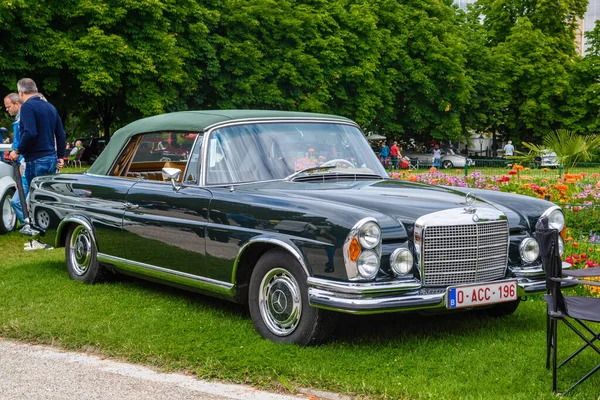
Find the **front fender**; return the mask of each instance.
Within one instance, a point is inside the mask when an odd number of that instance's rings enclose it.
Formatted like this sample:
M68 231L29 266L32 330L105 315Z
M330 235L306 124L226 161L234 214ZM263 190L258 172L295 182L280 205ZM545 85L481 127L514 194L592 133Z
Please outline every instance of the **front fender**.
M16 189L16 184L12 176L4 176L0 178L0 197L3 196L6 191L11 188Z
M69 215L60 222L57 231L54 248L64 247L66 242L66 237L69 227L73 224L83 225L91 234L92 240L95 241L96 233L91 222L85 217L80 215Z

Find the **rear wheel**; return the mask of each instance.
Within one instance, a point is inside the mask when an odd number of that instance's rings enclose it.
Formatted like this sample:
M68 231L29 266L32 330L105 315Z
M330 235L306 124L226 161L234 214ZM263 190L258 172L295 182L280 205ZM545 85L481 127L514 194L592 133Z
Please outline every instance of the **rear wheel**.
M91 232L84 225L75 225L70 227L66 240L65 252L67 269L69 275L71 279L87 283L97 283L102 281L106 272L104 267L97 262L97 249L96 244Z
M1 214L0 223L0 234L8 233L14 230L16 226L17 220L16 214L10 203L12 197L15 193L15 189L8 189L4 194L0 200L0 210Z
M297 260L285 251L277 249L268 252L260 258L256 265L251 277L249 289L249 306L252 319L256 329L264 338L281 343L293 343L301 345L308 345L318 343L324 340L329 336L335 325L336 315L327 311L311 307L308 302L307 276Z

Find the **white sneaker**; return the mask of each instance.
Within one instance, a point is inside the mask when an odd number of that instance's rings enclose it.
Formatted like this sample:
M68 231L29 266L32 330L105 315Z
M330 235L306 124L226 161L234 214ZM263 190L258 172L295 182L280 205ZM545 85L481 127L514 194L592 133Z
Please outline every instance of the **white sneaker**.
M27 251L44 249L49 250L54 248L50 246L43 243L38 240L33 240L33 241L25 243L24 246L24 250Z

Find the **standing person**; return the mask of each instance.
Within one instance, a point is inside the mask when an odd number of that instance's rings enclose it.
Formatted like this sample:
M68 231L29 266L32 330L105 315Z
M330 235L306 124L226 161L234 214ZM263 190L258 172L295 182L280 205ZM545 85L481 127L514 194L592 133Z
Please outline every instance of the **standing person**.
M55 107L41 97L34 81L29 78L23 78L17 84L18 92L22 103L20 111L19 136L19 144L10 154L10 158L16 162L21 154L25 161L25 176L28 188L34 177L56 173L64 164L64 154L66 146L66 137L61 120Z
M392 169L398 169L399 167L398 162L400 153L399 150L397 142L398 141L394 141L392 146L390 147L391 165Z
M433 164L432 166L437 168L440 169L441 167L441 151L439 145L436 144L433 151Z
M512 141L509 140L507 144L504 147L504 157L513 156L514 154L514 146L512 145Z
M4 99L4 105L6 110L11 116L15 117L13 124L13 139L12 150L16 150L20 142L19 126L20 122L21 99L17 93L9 93ZM15 211L17 218L22 226L24 222L23 214L19 196L12 196L11 205ZM19 165L24 192L27 193L29 187L24 175L25 167L25 163L23 157L21 156L15 161L21 165Z
M390 154L390 149L387 145L386 141L382 141L382 143L380 153L381 161L385 169L386 168L387 168L388 159Z

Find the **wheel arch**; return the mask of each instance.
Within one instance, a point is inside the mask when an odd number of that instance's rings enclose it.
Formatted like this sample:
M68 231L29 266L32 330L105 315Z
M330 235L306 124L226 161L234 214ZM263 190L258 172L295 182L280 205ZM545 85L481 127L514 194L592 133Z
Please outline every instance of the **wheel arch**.
M5 176L0 178L0 197L4 195L7 191L11 189L15 190L15 194L16 192L16 184L13 178L9 176Z
M82 216L78 215L69 215L62 220L57 228L57 232L55 240L55 248L64 247L66 243L66 238L70 228L75 225L83 225L91 234L91 238L97 248L96 238L95 231L90 221L86 218Z
M292 242L283 240L279 238L265 237L256 237L251 239L241 247L235 260L232 275L232 281L236 287L235 300L240 303L247 303L248 295L248 289L252 273L257 262L267 252L274 249L281 249L287 252L296 259L308 277L310 273L307 262L299 248Z

